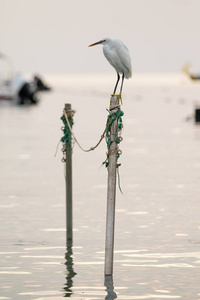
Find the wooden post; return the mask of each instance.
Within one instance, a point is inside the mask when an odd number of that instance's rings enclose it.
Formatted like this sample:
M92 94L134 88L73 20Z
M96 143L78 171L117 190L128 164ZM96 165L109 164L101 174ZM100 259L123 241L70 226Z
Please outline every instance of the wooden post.
M108 165L107 170L108 168L107 195L107 209L106 226L106 230L105 253L105 275L112 275L113 273L113 265L114 243L114 237L115 215L115 207L116 185L116 178L117 156L117 144L116 142L112 142L110 146L109 152L108 155ZM119 105L119 100L117 100L117 96L113 96L112 94L110 104L110 108L111 112L113 112L117 111L118 107L115 106ZM117 127L117 120L115 120L111 129L111 140L116 139Z
M73 212L72 193L72 147L71 142L67 144L66 145L66 230L67 234L66 239L67 237L67 242L72 242L73 240ZM68 117L68 119L72 118L71 111L71 104L65 104L65 111Z
M196 107L195 110L195 121L196 123L200 123L200 107Z

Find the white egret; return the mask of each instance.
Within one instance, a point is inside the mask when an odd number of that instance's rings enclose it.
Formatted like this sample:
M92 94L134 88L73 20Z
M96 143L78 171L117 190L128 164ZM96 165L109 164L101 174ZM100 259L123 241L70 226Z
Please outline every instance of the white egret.
M116 90L120 79L120 75L118 74L122 74L122 79L119 97L121 99L122 88L123 88L124 77L127 79L131 78L132 74L131 60L128 49L127 48L121 40L117 39L107 38L105 38L101 40L88 46L89 47L101 44L103 45L103 52L106 58L109 62L115 69L117 73L117 82L116 82L113 94L115 95Z

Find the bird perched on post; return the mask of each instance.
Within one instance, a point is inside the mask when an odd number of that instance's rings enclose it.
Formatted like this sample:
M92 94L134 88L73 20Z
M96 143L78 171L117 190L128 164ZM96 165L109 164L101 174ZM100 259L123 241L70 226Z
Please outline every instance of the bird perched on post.
M103 45L103 52L106 58L109 62L115 69L117 73L117 82L116 82L113 94L115 95L118 84L120 79L120 75L118 74L122 74L122 79L121 83L120 92L118 96L119 99L121 99L122 88L123 88L124 77L127 79L131 78L132 74L131 60L128 49L127 48L121 40L117 39L107 38L105 38L101 40L88 46L89 47L101 44Z

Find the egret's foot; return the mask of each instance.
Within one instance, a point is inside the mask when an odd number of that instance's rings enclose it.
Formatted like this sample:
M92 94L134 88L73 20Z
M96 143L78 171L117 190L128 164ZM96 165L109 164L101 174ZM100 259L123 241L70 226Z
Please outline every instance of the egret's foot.
M117 94L116 105L119 100L119 104L121 100L121 105L122 103L122 97L120 92L118 96Z

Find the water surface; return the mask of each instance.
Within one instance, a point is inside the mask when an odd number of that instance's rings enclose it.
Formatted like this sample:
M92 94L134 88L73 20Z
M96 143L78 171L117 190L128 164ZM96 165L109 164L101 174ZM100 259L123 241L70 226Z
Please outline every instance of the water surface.
M74 76L46 77L53 87L52 93L41 94L39 105L19 107L13 103L0 101L0 158L1 164L0 179L1 185L0 200L0 299L27 300L58 300L64 297L69 297L79 300L116 299L200 299L199 277L200 273L200 150L200 127L193 122L194 109L199 99L200 84L191 82L180 76L153 76L137 75L134 80L125 81L123 99L123 142L119 145L122 151L120 173L120 180L123 194L117 189L114 270L113 278L104 278L104 254L107 170L101 166L106 157L106 145L104 140L94 152L84 153L75 144L73 152L73 173L74 239L73 245L66 245L65 216L65 189L64 166L61 162L62 154L60 145L56 158L54 154L58 143L62 135L60 118L65 103L71 103L76 112L74 118L74 131L77 138L84 148L89 148L97 143L105 127L109 97L114 85L115 76Z

